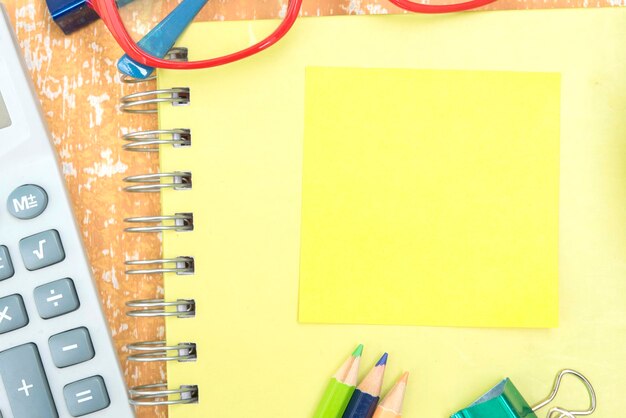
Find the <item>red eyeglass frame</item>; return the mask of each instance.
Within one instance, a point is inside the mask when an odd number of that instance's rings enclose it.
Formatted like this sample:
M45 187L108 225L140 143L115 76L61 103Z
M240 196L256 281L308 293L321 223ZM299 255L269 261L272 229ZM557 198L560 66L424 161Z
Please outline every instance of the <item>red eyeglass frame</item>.
M205 60L186 62L181 62L166 60L149 55L139 48L126 29L118 10L116 0L88 0L89 5L101 18L109 30L126 54L138 62L152 67L168 69L196 69L213 67L228 64L248 57L264 50L275 44L289 32L299 15L303 0L289 0L285 18L273 33L263 40L238 52L223 56ZM407 0L388 0L393 4L407 11L430 14L459 12L478 8L494 2L497 0L471 0L457 4L435 5L422 4Z

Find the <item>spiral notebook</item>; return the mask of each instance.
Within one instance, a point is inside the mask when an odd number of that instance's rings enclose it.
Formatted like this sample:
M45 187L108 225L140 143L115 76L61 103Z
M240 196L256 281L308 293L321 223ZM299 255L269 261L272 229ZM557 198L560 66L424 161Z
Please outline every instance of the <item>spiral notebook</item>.
M162 189L162 210L170 230L163 233L163 257L177 261L166 265L165 283L166 327L168 350L167 387L178 392L168 398L170 418L287 418L311 416L328 378L345 352L358 343L365 344L364 369L386 350L390 355L385 388L406 369L414 375L403 415L410 416L446 417L474 399L487 384L512 375L529 400L542 399L554 374L563 367L577 368L591 379L601 399L596 416L609 417L626 407L620 388L626 387L626 377L615 373L615 364L622 364L623 330L626 308L619 296L626 293L624 277L626 189L623 162L626 140L623 111L626 100L626 51L619 41L626 37L626 9L493 12L439 17L414 15L339 17L302 19L280 45L248 60L218 68L194 72L158 71L160 89L172 89L175 104L159 105L160 128L171 132L172 145L161 145L161 176L144 177L147 187ZM559 323L557 328L466 328L387 325L331 325L299 322L300 260L305 74L311 67L432 69L560 74L560 119ZM259 21L195 24L187 32L179 44L193 50L228 29L252 36L256 27L272 23ZM560 404L580 404L579 393L563 393ZM513 307L517 303L516 294L502 291L500 297ZM537 299L546 299L538 288Z

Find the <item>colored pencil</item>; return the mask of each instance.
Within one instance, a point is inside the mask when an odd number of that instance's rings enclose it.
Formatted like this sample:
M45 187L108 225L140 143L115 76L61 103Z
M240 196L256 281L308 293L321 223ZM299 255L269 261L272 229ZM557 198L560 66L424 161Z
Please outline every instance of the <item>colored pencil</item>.
M402 408L406 389L408 380L408 372L405 372L388 393L383 400L378 406L374 414L373 418L401 418L402 412Z
M363 345L359 345L352 354L343 364L331 379L313 417L316 418L341 418L344 411L355 390L357 382L361 356L363 349Z
M388 356L386 352L359 385L354 392L344 413L342 418L372 418L378 403Z

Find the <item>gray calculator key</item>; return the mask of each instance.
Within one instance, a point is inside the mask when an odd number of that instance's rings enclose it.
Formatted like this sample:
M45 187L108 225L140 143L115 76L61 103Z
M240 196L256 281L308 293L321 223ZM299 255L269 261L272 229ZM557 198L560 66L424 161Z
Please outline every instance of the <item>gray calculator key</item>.
M8 196L7 207L10 213L17 218L26 220L35 218L43 213L48 204L48 196L44 189L35 185L22 185L16 189Z
M0 353L0 373L9 401L14 418L58 418L58 416L37 348L33 342L4 351Z
M0 246L0 281L7 279L12 277L15 273L11 258L7 246Z
M50 337L49 342L49 346L53 361L56 366L60 368L66 367L78 364L92 359L95 355L89 332L86 328L83 327L64 332Z
M64 395L67 407L70 413L74 417L78 417L92 413L106 408L110 405L110 401L104 381L101 376L93 376L70 384L64 387Z
M34 293L35 304L41 318L48 319L63 315L74 311L79 308L80 304L73 282L70 278L64 278L35 288Z
M24 305L22 297L19 295L12 295L0 299L0 334L2 334L21 328L27 325L29 321Z
M48 230L20 240L20 251L24 264L29 271L37 270L60 262L65 259L65 254L59 234L56 230Z

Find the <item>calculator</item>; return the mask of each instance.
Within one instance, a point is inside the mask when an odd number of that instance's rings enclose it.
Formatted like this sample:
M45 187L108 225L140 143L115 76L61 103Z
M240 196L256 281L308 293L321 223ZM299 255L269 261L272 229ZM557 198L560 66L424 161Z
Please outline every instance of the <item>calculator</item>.
M63 177L32 85L4 7L0 3L0 418L64 418L85 416L89 418L134 418L121 371L76 224L74 220Z

